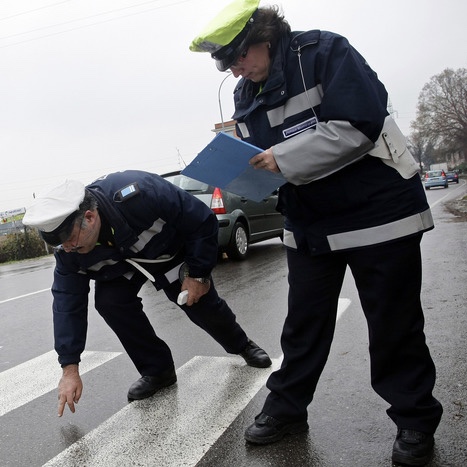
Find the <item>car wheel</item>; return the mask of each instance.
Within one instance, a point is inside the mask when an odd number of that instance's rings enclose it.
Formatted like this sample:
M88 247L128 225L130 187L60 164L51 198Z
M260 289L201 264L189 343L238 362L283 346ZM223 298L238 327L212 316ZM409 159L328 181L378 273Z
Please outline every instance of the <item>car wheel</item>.
M248 238L246 230L244 226L241 222L236 222L233 228L232 235L228 246L226 252L229 258L235 260L243 260L246 258L248 250Z
M425 190L429 190L431 188L429 187L425 187Z

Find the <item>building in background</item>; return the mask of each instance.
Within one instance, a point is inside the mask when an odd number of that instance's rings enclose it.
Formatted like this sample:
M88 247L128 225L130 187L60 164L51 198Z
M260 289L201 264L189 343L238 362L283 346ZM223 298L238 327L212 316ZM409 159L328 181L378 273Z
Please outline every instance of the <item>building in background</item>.
M238 137L236 133L235 125L236 121L234 120L229 120L229 121L218 123L216 123L213 130L212 131L216 133L216 134L222 132L234 137Z

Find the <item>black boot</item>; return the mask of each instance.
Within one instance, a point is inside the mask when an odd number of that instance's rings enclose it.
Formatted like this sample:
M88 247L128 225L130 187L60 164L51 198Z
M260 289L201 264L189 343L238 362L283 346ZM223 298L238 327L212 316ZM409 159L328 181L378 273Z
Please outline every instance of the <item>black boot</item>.
M428 463L432 457L434 444L434 438L432 434L428 434L412 430L399 429L394 444L392 458L393 462L410 466L422 466Z
M255 419L255 422L247 428L244 435L246 440L251 443L264 445L276 442L282 439L284 436L288 435L297 434L309 430L308 421L282 422L264 413L260 413Z
M253 367L262 368L266 368L272 365L271 360L265 351L252 341L248 339L248 342L245 348L239 355L243 357L248 365Z
M173 385L177 380L177 378L174 367L163 372L159 375L151 376L143 376L134 383L131 386L128 392L128 401L130 402L134 400L141 400L149 397L155 394L160 389Z

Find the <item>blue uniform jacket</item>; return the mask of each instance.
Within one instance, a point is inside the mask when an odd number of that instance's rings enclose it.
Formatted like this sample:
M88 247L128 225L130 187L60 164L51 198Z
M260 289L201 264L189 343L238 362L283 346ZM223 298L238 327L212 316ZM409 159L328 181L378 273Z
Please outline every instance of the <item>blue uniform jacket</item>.
M99 213L112 228L114 238L111 245L99 244L88 254L68 253L59 249L55 252L56 263L52 288L55 347L62 365L79 362L86 341L89 280L106 281L123 276L130 279L135 272L133 266L126 262L125 258L150 259L177 255L187 263L191 277L208 277L217 262L218 234L218 225L216 216L204 203L155 174L129 170L108 175L99 179L86 187L97 199ZM137 186L133 196L122 198L120 191L130 185ZM161 288L165 285L162 279Z
M288 182L280 189L278 208L286 218L285 245L292 248L302 248L312 254L363 247L416 234L434 227L419 176L412 171L408 179L403 178L398 171L369 154L384 134L383 128L388 117L386 90L366 61L343 36L325 31L313 30L304 32L293 32L281 38L272 57L269 75L265 83L256 83L242 78L234 91L235 112L233 117L237 122L237 131L242 139L264 149L272 148L277 165Z

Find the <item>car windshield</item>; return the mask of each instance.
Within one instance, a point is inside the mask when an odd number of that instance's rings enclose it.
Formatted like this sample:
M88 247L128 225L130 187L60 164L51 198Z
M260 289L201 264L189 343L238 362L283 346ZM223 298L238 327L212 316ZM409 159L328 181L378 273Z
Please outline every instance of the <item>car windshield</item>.
M180 174L178 175L174 175L165 178L170 182L186 191L191 193L195 192L199 193L208 192L209 188L209 185L204 183L185 176Z
M438 177L442 176L443 172L440 170L438 171L434 171L428 172L428 176L431 177Z

